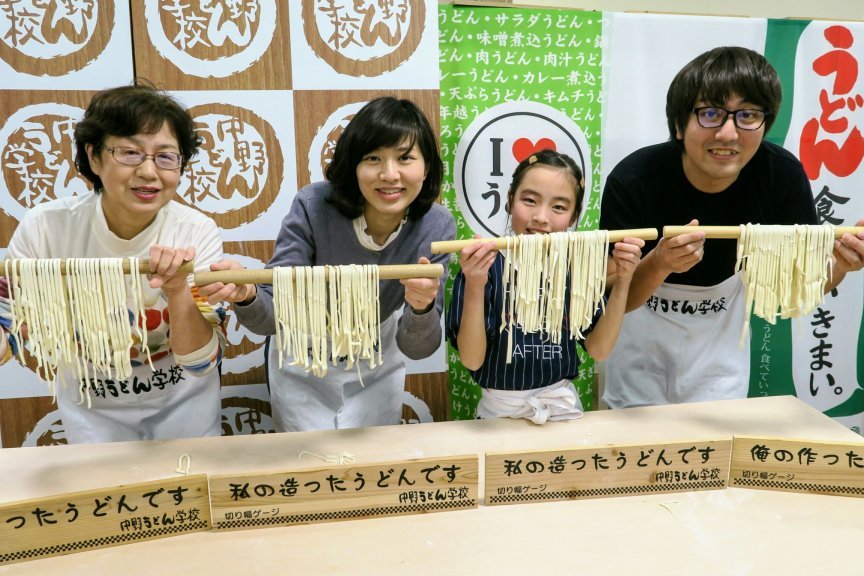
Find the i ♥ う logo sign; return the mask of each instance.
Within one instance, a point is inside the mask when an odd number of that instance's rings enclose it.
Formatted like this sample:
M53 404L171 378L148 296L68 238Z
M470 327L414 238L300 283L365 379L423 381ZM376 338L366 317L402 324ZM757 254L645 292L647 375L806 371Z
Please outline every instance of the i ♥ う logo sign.
M582 207L589 205L592 167L587 140L581 129L569 118L560 111L540 103L523 101L505 103L489 109L477 117L466 130L457 146L454 170L454 179L457 201L463 216L474 232L483 236L502 236L509 233L506 208L508 190L514 170L522 160L541 150L552 149L570 156L582 170L585 180L585 198Z

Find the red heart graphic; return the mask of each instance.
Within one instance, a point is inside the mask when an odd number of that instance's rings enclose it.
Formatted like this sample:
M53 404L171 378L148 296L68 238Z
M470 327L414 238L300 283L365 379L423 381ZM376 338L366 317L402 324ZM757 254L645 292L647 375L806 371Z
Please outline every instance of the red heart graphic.
M521 162L532 154L545 149L557 150L555 142L547 138L542 138L535 143L531 142L528 138L518 138L513 144L512 149L512 153L517 162Z

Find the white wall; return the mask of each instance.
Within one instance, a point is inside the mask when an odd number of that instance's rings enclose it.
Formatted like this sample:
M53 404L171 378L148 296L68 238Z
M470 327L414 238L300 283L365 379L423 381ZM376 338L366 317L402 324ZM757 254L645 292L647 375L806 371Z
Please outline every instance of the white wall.
M809 0L726 0L722 3L712 2L699 2L691 0L514 0L514 5L578 8L587 10L647 12L663 12L685 14L787 18L844 20L864 20L864 0L831 0L820 2Z

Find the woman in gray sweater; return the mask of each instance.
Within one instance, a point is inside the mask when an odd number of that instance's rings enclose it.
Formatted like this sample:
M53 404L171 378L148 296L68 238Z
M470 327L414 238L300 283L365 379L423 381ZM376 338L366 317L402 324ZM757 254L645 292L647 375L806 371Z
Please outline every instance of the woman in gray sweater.
M314 183L300 190L281 226L274 253L267 267L373 264L380 265L436 262L446 265L449 255L431 255L431 242L455 238L455 224L451 213L437 203L443 168L434 132L424 114L412 101L383 97L370 101L354 117L340 136L326 174L327 181ZM280 369L277 346L268 345L267 370L274 421L278 431L347 428L400 423L405 375L404 357L418 360L429 356L440 346L443 297L438 278L380 282L381 343L384 363L373 370L364 364L346 371L344 362L329 367L323 379L312 375L286 358ZM212 285L201 288L210 300L231 300L240 323L257 334L275 335L272 285ZM239 268L237 262L223 261L213 269Z

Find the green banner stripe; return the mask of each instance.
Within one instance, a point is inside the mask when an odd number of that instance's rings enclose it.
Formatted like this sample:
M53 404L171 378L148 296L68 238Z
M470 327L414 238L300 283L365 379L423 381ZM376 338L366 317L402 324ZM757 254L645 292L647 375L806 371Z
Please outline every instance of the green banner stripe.
M864 315L862 315L861 322L859 329L859 335L857 351L856 376L859 387L864 386ZM864 407L862 407L862 412L864 412Z
M797 395L792 372L792 326L790 320L778 320L774 326L755 316L751 316L752 339L750 352L751 366L749 396L778 395ZM764 55L776 69L780 78L784 97L777 118L765 139L780 146L784 145L791 119L795 79L795 59L799 38L810 21L768 19L765 50Z
M810 22L805 20L790 20L768 19L765 52L765 56L777 71L780 78L784 97L776 120L765 140L783 146L791 119L795 79L795 60L799 38Z

